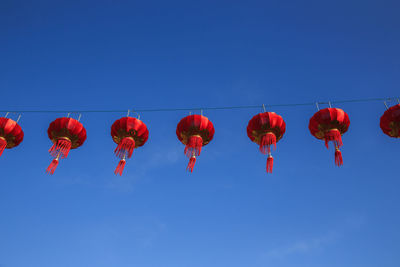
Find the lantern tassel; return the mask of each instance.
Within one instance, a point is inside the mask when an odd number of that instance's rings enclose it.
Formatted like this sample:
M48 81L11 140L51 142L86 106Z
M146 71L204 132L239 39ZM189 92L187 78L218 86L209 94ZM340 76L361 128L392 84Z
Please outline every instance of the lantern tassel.
M58 157L54 159L53 159L49 166L48 165L47 171L46 169L47 174L53 175L59 163L59 159Z
M185 148L184 152L186 156L191 158L192 156L193 155L198 156L200 155L203 143L203 140L201 136L195 135L189 137L187 142Z
M336 147L340 147L343 145L340 131L337 129L332 129L326 132L325 133L325 145L328 149L329 148L328 143L329 141L333 141L335 146Z
M269 132L262 136L260 144L260 152L264 154L270 153L271 151L271 145L275 146L274 147L274 151L276 148L276 137L274 133L270 132Z
M53 157L55 157L66 158L68 155L72 145L70 140L69 139L61 138L59 139L57 139L57 140L50 149L49 152Z
M114 174L115 172L115 176L116 175L120 174L118 175L122 176L122 173L124 169L126 162L125 158L124 158L120 160L116 168Z
M136 144L135 145L135 140L131 137L124 137L118 145L114 152L118 158L123 159L126 155L127 159L131 157Z
M193 169L195 165L196 159L195 155L193 154L189 161L187 168L187 170L190 170L188 171L193 172Z
M336 147L335 152L335 163L337 167L338 165L338 167L342 165L343 165L343 161L342 154L338 147Z
M5 139L1 138L0 139L0 156L1 156L5 149L7 145L7 141Z
M267 160L266 171L268 173L272 173L273 167L273 158L271 154L269 153Z

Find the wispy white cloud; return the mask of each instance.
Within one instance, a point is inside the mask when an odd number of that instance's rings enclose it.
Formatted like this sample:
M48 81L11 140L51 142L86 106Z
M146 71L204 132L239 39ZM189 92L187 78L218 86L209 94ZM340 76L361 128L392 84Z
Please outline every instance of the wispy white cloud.
M314 238L302 240L298 240L291 243L285 246L274 248L270 250L263 254L263 258L283 258L290 255L295 254L307 253L312 251L317 250L329 245L329 244L333 243L340 238L339 234L335 232L331 232L322 236Z
M261 258L266 259L283 259L290 256L297 254L303 254L312 253L323 249L331 245L341 241L348 233L360 228L365 222L365 217L360 215L356 215L354 214L344 219L334 227L330 230L325 233L318 236L312 238L289 241L286 245L281 246L270 249L263 253L262 252Z

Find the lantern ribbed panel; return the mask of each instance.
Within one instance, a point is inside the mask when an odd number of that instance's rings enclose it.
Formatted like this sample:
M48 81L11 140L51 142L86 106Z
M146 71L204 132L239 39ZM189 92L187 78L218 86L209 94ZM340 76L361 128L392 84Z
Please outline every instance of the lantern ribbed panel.
M380 127L385 134L391 137L398 138L400 137L400 104L397 104L387 109L381 117L380 122Z
M21 126L15 121L9 118L0 117L0 137L4 139L5 140L7 144L5 148L9 149L17 146L22 142L24 137L24 133L22 130Z
M348 114L341 109L337 108L326 108L320 110L314 114L310 120L309 125L309 129L311 134L318 139L324 140L327 148L329 142L333 142L335 149L335 164L340 167L343 163L342 154L339 148L343 145L341 136L348 130L350 123Z
M132 117L124 117L115 121L111 127L111 135L114 142L118 145L114 152L120 160L114 173L122 176L122 173L126 164L126 159L131 157L133 152L135 148L142 146L147 142L149 136L149 132L146 125L140 120Z
M273 112L266 112L255 115L249 122L247 128L247 134L251 141L259 145L259 149L261 153L268 155L266 167L266 173L272 173L273 167L273 158L271 154L271 145L276 150L276 144L283 136L286 130L286 125L282 117L277 114Z
M181 119L177 126L176 133L178 138L185 146L185 155L190 159L187 168L192 173L196 160L196 156L199 156L201 153L202 147L208 144L213 138L215 131L214 127L211 121L207 117L197 114L193 114Z
M77 120L72 118L62 117L63 118L58 118L54 121L50 123L48 130L48 136L53 143L53 145L50 149L49 152L52 156L54 158L49 166L46 171L49 174L53 174L59 164L59 160L67 157L71 149L75 149L81 146L85 141L87 137L86 130L81 123Z

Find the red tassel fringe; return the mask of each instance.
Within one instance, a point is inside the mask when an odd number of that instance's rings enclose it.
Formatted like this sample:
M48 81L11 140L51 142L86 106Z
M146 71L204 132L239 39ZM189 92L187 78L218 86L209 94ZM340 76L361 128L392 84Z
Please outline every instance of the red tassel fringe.
M57 158L53 160L52 161L48 167L46 171L48 174L53 175L59 163L59 161Z
M59 159L66 158L68 155L72 145L70 140L68 139L60 138L55 142L51 148L50 147L49 153L55 158L48 167L46 171L48 174L53 175L59 163Z
M337 148L336 147L335 154L335 162L336 166L340 167L339 166L343 165L343 160L341 151Z
M194 156L192 156L189 161L187 168L187 170L190 170L188 171L193 172L193 169L195 165L196 159L196 157Z
M328 143L329 141L333 141L335 146L336 147L340 147L343 145L340 131L337 129L333 129L326 132L325 133L325 145L328 149L329 148Z
M119 174L121 176L125 166L126 162L126 161L127 160L123 159L119 161L119 163L116 168L114 173L116 174L114 175L118 175Z
M198 156L200 155L203 143L202 137L198 136L190 136L186 145L184 152L187 157L191 158L193 155Z
M135 147L135 142L133 138L129 137L124 137L118 145L114 152L118 158L123 159L124 157L131 158L133 151Z
M275 146L274 147L274 151L276 148L276 135L270 132L262 136L260 144L260 152L264 154L270 153L271 151L271 145Z
M61 138L56 141L51 148L50 147L49 153L54 157L66 158L68 155L72 145L70 140Z
M272 173L273 167L273 158L270 154L267 159L266 172L268 173Z
M1 138L0 139L0 156L1 156L5 149L7 145L7 143L5 139Z

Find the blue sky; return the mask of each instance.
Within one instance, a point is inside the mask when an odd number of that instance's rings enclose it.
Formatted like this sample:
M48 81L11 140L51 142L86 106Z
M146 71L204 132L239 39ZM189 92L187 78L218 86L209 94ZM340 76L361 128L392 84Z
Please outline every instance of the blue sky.
M192 174L186 172L187 159L175 135L176 123L189 112L142 113L141 118L149 128L150 138L144 147L136 149L121 178L112 174L117 162L110 133L111 124L126 113L84 114L81 120L88 132L87 142L61 162L54 176L46 176L45 171L51 160L46 130L51 121L66 114L23 114L20 122L26 137L19 147L5 152L0 159L0 267L132 267L267 267L351 267L400 266L400 233L398 159L398 141L385 136L379 128L379 119L384 110L384 103L373 103L337 105L350 115L350 129L343 137L344 167L335 168L332 150L327 151L323 143L310 135L307 128L309 119L317 109L313 106L273 108L287 121L287 132L276 148L274 174L265 174L265 158L246 135L246 126L251 117L262 110L204 111L216 128L214 139L203 151ZM1 110L18 109L80 110L85 109L128 109L275 104L393 96L399 95L400 45L398 1L56 1L4 1L0 3L0 66Z

